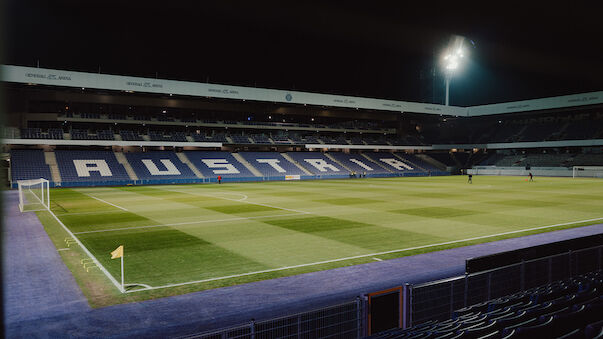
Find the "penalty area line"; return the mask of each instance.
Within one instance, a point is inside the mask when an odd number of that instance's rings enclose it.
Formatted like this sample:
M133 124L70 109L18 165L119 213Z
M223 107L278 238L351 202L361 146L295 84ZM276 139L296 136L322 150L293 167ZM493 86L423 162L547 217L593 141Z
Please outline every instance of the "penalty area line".
M92 198L102 202L106 204L110 205L125 211L128 211L128 209L122 207L109 202L99 198L91 195L89 194L83 193L86 195Z
M341 258L322 261L304 264L295 265L277 268L245 273L194 281L157 286L149 288L126 291L126 293L132 293L152 289L160 289L207 282L222 280L272 272L324 264L362 258L379 256L381 255L408 251L465 242L518 233L526 232L543 229L563 226L588 222L603 220L603 217L599 218L590 219L556 224L512 231L482 236L456 240L434 244L425 245L393 250Z

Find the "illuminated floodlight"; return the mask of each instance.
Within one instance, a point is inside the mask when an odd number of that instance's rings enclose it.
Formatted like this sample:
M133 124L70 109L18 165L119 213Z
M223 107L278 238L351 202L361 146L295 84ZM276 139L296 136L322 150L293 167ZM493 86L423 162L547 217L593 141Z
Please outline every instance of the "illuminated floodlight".
M449 88L451 79L453 75L457 73L466 58L467 52L463 46L464 38L460 37L455 37L451 42L449 46L443 54L443 69L445 74L446 86L446 91L445 104L449 106Z

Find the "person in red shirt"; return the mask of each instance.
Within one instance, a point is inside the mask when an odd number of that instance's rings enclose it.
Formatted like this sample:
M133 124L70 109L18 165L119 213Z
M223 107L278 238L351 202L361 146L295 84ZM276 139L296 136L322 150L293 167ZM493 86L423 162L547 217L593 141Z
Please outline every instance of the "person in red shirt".
M221 184L222 177L219 175L217 178L219 184Z

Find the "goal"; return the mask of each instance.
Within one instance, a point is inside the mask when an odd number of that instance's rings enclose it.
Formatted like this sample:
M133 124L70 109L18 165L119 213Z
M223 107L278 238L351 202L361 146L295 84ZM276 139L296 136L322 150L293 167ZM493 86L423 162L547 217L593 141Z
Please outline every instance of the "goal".
M573 169L573 178L581 177L596 178L603 178L603 167L601 166L574 166Z
M19 197L19 207L21 212L25 212L46 210L50 210L49 181L41 177L40 179L22 180L17 181Z

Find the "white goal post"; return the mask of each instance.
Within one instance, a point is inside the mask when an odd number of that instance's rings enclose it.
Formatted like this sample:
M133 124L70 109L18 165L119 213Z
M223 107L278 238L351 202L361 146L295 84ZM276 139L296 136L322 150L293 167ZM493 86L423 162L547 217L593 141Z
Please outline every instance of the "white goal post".
M592 178L603 178L603 166L573 166L573 178L583 177Z
M50 210L49 181L41 177L40 179L24 180L17 181L19 198L19 208L21 212L25 212L46 210Z

